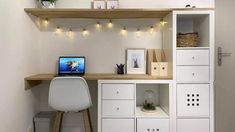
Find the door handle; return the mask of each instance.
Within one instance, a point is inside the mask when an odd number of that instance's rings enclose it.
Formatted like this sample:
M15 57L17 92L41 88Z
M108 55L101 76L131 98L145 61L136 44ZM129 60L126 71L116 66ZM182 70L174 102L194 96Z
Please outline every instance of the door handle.
M217 51L218 57L218 66L222 66L222 59L223 57L227 57L232 55L232 53L223 53L222 51L222 47L218 47Z

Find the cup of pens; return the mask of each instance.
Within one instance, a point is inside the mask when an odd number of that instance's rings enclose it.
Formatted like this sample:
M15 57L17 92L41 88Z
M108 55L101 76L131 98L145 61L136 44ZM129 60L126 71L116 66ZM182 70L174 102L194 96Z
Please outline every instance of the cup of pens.
M116 64L117 68L117 74L124 74L124 66L126 65L122 64Z

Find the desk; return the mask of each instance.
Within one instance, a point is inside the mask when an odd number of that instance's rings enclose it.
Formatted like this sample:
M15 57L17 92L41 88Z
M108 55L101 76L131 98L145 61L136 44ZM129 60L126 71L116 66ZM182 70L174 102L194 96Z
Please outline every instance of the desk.
M147 75L138 75L126 74L122 75L114 74L86 74L82 77L85 78L87 80L172 80L172 77L159 77ZM25 89L27 90L42 83L42 81L51 81L55 76L55 74L36 74L38 75L33 75L25 78Z

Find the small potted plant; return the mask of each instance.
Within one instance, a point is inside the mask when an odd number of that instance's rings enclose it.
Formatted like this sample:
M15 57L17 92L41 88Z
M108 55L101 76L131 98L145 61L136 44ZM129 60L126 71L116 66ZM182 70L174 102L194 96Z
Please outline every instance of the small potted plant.
M40 6L43 8L55 8L55 5L57 0L36 0L38 1Z

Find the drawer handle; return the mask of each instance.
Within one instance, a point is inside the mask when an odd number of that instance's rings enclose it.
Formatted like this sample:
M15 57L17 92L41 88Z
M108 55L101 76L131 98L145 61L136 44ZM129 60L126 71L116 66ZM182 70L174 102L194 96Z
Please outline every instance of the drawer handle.
M195 76L195 73L192 73L192 76Z
M147 129L147 131L150 131L150 129Z
M118 111L121 109L118 107L115 109Z
M119 94L121 92L118 91L115 93Z
M195 58L193 55L192 59L194 60Z

